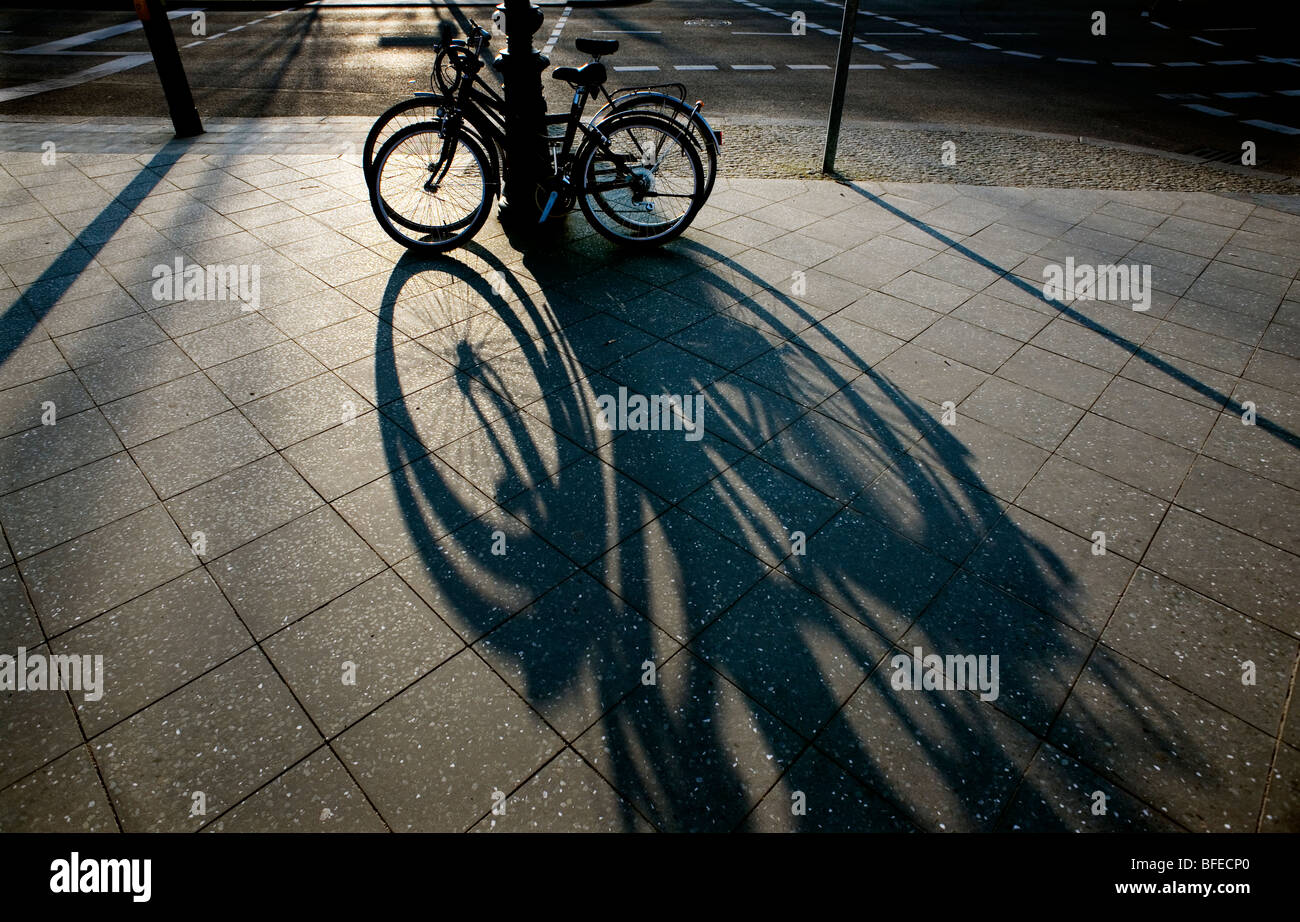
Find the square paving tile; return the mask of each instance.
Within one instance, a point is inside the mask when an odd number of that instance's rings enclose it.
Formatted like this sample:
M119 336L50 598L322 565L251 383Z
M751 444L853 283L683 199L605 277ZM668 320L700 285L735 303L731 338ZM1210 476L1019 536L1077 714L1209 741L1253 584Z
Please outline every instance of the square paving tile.
M656 685L639 685L615 710L578 740L574 747L607 781L660 829L668 831L733 830L800 752L799 739L773 716L687 652L681 652L658 672Z
M321 832L387 832L387 828L333 753L327 749L321 749L227 812L204 829L213 832L269 832L292 833Z
M464 831L491 812L496 790L507 794L549 759L563 743L497 675L471 653L465 651L341 735L333 746L390 828L407 831Z
M571 750L566 749L536 775L504 800L501 814L489 813L471 831L515 833L532 832L555 833L648 832L654 829L588 765Z
M1051 740L1058 748L1119 784L1180 824L1197 832L1252 831L1261 806L1274 741L1267 735L1131 661L1100 647L1094 654L1053 727ZM1222 759L1224 751L1233 753L1233 759Z
M254 635L260 640L384 569L382 561L332 509L323 508L295 520L210 563L210 572Z
M294 623L265 642L263 648L322 732L330 738L435 668L465 645L392 571L386 571L339 596L314 613Z
M97 738L92 746L125 832L193 830L277 776L321 743L320 737L260 651L250 650ZM206 814L195 815L195 794L202 792Z

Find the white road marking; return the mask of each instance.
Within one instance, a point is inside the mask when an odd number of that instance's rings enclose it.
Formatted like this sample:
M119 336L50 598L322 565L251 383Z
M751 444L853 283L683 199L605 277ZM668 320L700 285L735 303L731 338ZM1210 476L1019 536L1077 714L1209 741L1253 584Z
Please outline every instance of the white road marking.
M1300 129L1263 120L1255 119L1243 120L1241 123L1288 135L1300 135Z
M1218 92L1214 95L1224 98L1230 99L1255 98L1263 97L1267 94L1253 91L1232 91L1230 92Z
M793 70L828 70L830 69L829 65L823 64L788 64L787 67Z
M8 88L0 89L0 103L61 89L72 87L112 74L130 69L151 62L153 55L146 53L141 54L127 54L83 71L64 76Z
M1204 65L1200 62L1183 61L1181 62L1165 62L1165 66L1174 67L1199 67Z
M1200 36L1192 36L1192 39L1215 47L1223 47L1222 44Z
M548 56L553 50L571 14L571 7L565 6L541 53Z
M1055 59L1059 62L1066 63L1088 64L1093 65L1097 63L1095 60L1087 59L1083 59L1065 58L1064 57Z
M1220 117L1226 117L1233 116L1235 113L1230 112L1212 107L1199 104L1189 103L1183 103L1184 107L1209 115Z
M1026 52L1013 50L1004 50L1005 54L1028 58L1035 59L1040 59L1044 56L1040 54Z
M47 55L59 53L67 49L96 42L128 33L143 28L142 21L136 20L118 25L87 32L24 49L6 52L10 54L26 54ZM188 16L197 11L193 9L186 9L168 12L168 19L175 19Z
M994 45L980 42L981 43L973 43L973 47L977 47L986 50L1001 50L999 46Z
M676 70L683 71L701 71L718 70L717 65L711 64L700 64L680 65L674 65Z
M878 64L849 64L849 70L883 70L885 69L884 65Z
M775 70L774 65L768 64L731 64L731 68L735 70L747 71L764 70Z
M613 69L617 72L659 71L659 65L624 65L622 66L614 66Z
M596 34L662 34L661 30L630 30L608 29L591 31Z
M911 70L919 70L938 69L936 65L923 62L914 62L912 63L901 64L895 65L896 69Z
M1281 90L1277 91L1280 95L1289 96L1300 96L1300 89L1294 89L1292 90Z
M1120 67L1143 67L1148 68L1153 66L1152 64L1144 62L1112 62L1113 66Z
M1211 64L1222 66L1250 65L1252 62L1245 60L1237 60L1226 60L1210 61Z

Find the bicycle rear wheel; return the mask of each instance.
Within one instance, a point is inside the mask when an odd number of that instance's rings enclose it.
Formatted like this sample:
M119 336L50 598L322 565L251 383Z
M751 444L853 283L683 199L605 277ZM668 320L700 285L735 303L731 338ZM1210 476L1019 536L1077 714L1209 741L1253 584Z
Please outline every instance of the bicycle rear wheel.
M480 143L468 131L448 132L444 138L440 122L415 123L402 129L385 142L376 157L370 192L372 208L381 226L389 236L411 250L437 253L457 246L473 237L486 220L500 183L494 168Z
M712 191L716 177L719 149L718 139L711 127L697 109L678 98L664 93L648 91L634 91L615 97L605 110L608 114L597 113L596 120L616 114L623 114L634 111L647 112L668 118L683 128L700 156L705 175L705 197Z
M635 246L657 245L673 239L683 232L701 208L706 196L704 170L699 156L683 129L669 119L647 113L633 112L612 116L600 123L599 130L606 142L588 141L579 157L575 174L578 202L586 218L599 233L614 241Z

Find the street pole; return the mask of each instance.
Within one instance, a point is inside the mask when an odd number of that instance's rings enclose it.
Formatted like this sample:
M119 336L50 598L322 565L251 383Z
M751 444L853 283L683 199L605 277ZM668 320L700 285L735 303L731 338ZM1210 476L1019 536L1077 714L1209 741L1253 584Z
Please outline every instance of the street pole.
M545 107L541 78L548 61L532 47L532 36L542 27L542 11L527 0L506 0L496 8L504 13L508 47L493 62L504 79L505 119L505 187L499 215L502 221L521 228L537 224L540 214L537 189L546 154L543 139Z
M843 19L840 34L830 110L828 116L827 130L823 157L822 172L829 174L834 172L834 165L838 143L853 41L859 4L857 0L845 0Z
M134 0L135 9L143 27L159 75L171 118L177 137L190 137L204 132L191 92L168 17L162 0Z

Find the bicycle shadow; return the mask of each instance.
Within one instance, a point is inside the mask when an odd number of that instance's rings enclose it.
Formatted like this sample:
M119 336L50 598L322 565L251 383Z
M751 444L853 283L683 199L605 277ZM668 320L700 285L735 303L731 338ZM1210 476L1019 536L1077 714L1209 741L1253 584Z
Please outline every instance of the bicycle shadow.
M404 257L392 274L380 305L375 377L381 411L421 444L386 434L392 483L427 582L420 593L619 795L619 827L665 829L982 830L1007 822L1014 799L1042 830L1073 828L1093 803L1083 792L1057 815L1031 805L1060 801L1051 771L1024 777L1085 662L1123 707L1147 714L1153 734L1175 719L1159 699L1139 691L1119 657L1092 655L1103 616L1087 607L1071 563L1016 525L976 467L976 457L934 407L901 389L834 333L822 328L809 348L816 313L753 269L686 238L649 257L613 256L603 242L573 229L530 247L515 266L494 255L499 239L432 262ZM620 319L646 307L616 289L612 265L663 280L663 288L715 301L694 323L709 324L688 360ZM426 392L405 393L391 337L414 279L449 321L419 342L460 369L435 392L444 403L431 415ZM609 432L601 424L597 396L627 391L705 396L705 437L693 443L677 432ZM1000 654L1000 698L986 703L974 692L895 689L893 659L917 646L929 654ZM473 431L480 507L468 502L448 447ZM991 534L998 573L1014 574L1015 598L975 576L966 564ZM1084 700L1074 722L1088 725L1092 760L1118 742ZM1130 828L1171 828L1133 802L1124 812ZM1199 760L1183 747L1175 773ZM508 553L492 552L497 535L505 535ZM792 531L802 531L807 545L796 553ZM790 809L802 793L807 812Z

